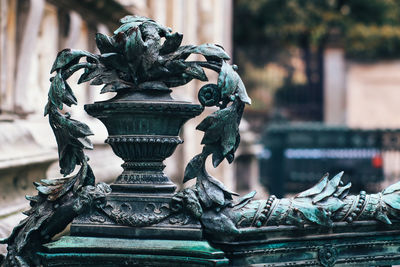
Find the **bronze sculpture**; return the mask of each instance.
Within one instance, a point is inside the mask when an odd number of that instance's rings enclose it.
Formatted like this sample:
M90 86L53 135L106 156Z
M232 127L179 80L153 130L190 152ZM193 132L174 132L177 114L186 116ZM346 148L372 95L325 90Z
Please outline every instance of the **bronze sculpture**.
M359 195L347 195L351 184L342 185L340 172L330 180L326 174L316 186L291 198L276 199L273 195L264 200L253 200L255 192L234 200L235 193L230 191L220 182L207 173L204 164L210 155L215 168L225 159L231 163L240 142L239 125L245 105L251 103L243 83L236 71L237 67L226 62L230 59L221 46L209 44L180 46L183 36L145 17L127 16L121 20L122 26L110 37L100 34L96 34L96 42L101 54L97 55L84 51L65 49L58 54L52 69L56 74L52 79L45 111L57 140L60 168L64 178L42 181L35 184L39 195L26 198L31 201L32 209L26 212L27 218L16 227L9 238L1 241L8 244L8 254L5 260L5 266L35 266L40 264L36 254L42 251L41 244L48 242L70 222L74 220L71 231L73 235L96 236L118 235L131 238L170 238L172 234L184 239L193 238L201 240L204 234L230 239L224 235L244 236L248 230L258 234L272 225L333 227L334 222L345 221L348 225L358 220L377 220L386 224L399 217L400 201L400 183L396 183L378 194L367 195L363 190ZM93 148L88 138L92 133L88 126L61 112L64 104L69 106L78 103L66 80L79 69L85 69L79 81L104 86L101 92L118 92L113 99L84 106L90 115L100 119L106 126L109 133L108 142L116 154L124 160L124 171L111 186L112 190L105 184L95 185L95 178L83 149ZM207 117L196 128L204 132L202 152L194 157L185 168L184 182L197 178L195 185L174 194L175 187L163 173L163 160L171 155L178 144L182 142L178 136L181 126L189 119L200 114L205 107L215 106L219 109ZM208 81L203 67L218 72L218 83L203 85L198 94L200 105L177 101L170 97L171 88L188 83L193 79ZM337 252L328 248L320 252L320 263L330 267L335 262L330 255ZM206 61L186 61L190 54L201 54ZM75 171L76 165L80 166L78 173L71 177L65 177Z

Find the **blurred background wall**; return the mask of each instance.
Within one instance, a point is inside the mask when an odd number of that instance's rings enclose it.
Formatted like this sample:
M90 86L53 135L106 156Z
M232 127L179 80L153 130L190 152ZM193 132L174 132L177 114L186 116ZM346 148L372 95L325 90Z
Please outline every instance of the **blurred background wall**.
M19 213L27 208L28 203L23 196L27 194L35 194L31 182L48 177L60 177L58 166L55 140L47 119L43 117L43 109L47 99L51 66L58 51L67 48L81 49L97 53L94 39L96 31L111 35L119 24L118 20L128 14L147 16L184 34L183 44L217 43L224 47L230 55L232 52L232 22L233 6L232 0L67 0L0 0L0 238L6 237L23 216ZM100 88L86 84L75 85L80 73L70 78L76 81L70 83L78 99L79 105L69 110L73 117L88 124L96 135L91 138L94 144L94 151L87 151L98 182L99 181L112 182L122 171L121 162L104 142L107 135L105 127L99 122L84 113L83 104L112 97L112 95L99 95ZM185 142L166 163L166 172L180 189L185 165L194 155L200 152L200 142L202 134L194 128L205 115L187 123L181 133ZM197 91L201 86L200 82L193 82L174 91L174 97L191 101L197 101ZM234 168L228 168L226 163L211 172L229 187L235 189ZM211 80L216 79L216 74L208 73ZM2 246L0 252L5 252Z

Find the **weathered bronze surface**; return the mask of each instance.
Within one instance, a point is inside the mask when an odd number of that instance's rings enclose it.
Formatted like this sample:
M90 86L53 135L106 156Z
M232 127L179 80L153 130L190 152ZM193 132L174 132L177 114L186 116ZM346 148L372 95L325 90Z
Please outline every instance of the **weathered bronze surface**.
M181 46L182 36L147 18L135 16L127 16L121 20L122 26L110 37L100 34L95 37L101 54L97 55L83 51L65 49L58 54L52 69L56 74L52 79L45 111L58 143L61 173L65 176L69 175L80 165L77 175L51 180L43 180L35 185L38 191L38 196L28 197L32 207L10 237L2 242L8 244L8 254L4 261L5 266L93 266L162 265L178 264L182 266L267 264L271 265L332 266L336 263L389 264L398 262L399 234L400 182L376 194L347 195L351 185L341 183L342 172L331 178L326 175L313 187L291 198L278 199L274 195L264 200L253 200L255 191L239 199L220 182L207 173L204 164L210 155L215 168L225 159L231 163L240 141L238 128L245 104L250 104L244 85L236 71L237 67L226 62L229 58L222 47L210 44ZM76 104L76 99L66 80L78 69L85 69L78 82L92 81L96 85L105 84L101 92L117 92L114 98L85 106L86 112L104 122L109 134L107 140L116 155L124 159L123 172L110 187L101 183L95 186L95 178L83 150L93 148L87 136L92 134L88 126L70 118L70 114L62 112L63 105ZM178 136L181 126L189 119L199 115L207 106L215 106L219 109L207 117L196 128L204 132L202 152L194 157L185 168L184 183L197 177L195 185L175 193L175 187L163 173L163 160L171 155L178 144L182 142ZM218 72L218 83L203 85L198 94L200 105L177 101L170 96L171 88L185 84L193 79L207 80L203 67ZM71 236L47 243L72 220ZM203 55L206 61L188 61L189 54Z

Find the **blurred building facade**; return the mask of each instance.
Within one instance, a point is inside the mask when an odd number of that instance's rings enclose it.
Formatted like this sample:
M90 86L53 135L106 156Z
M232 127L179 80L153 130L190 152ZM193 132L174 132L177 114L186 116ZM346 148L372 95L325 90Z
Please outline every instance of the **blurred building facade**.
M344 49L339 46L325 48L324 59L324 121L329 124L345 124L351 127L358 128L400 128L400 117L397 115L400 111L400 105L397 104L400 97L399 85L400 87L400 60L393 60L377 61L364 63L346 59Z
M346 58L344 48L338 43L333 43L324 50L324 99L323 103L324 109L324 123L331 125L345 125L351 128L372 129L379 128L400 129L400 118L398 115L400 111L400 106L398 103L400 99L400 60L396 59L367 62L363 62L352 60ZM396 181L400 178L400 152L394 149L382 151L385 176L385 181L379 186L383 188ZM398 144L399 140L389 140Z
M6 236L23 216L19 213L26 208L28 203L23 196L27 194L34 194L32 182L47 177L59 177L56 145L55 140L47 119L43 117L43 109L47 99L51 65L58 51L68 47L96 52L94 37L96 32L110 34L118 25L118 19L128 14L136 14L150 17L184 34L184 44L216 43L221 44L230 55L232 51L232 0L88 0L84 1L52 0L0 0L0 239ZM79 105L71 109L71 116L87 123L96 135L91 138L94 144L94 150L88 152L97 180L111 182L122 171L121 162L104 143L107 134L104 126L99 122L89 117L83 110L83 104L109 98L111 95L99 96L100 88L87 85L75 85L79 75L75 74L70 83L78 99ZM185 125L181 135L185 142L166 163L166 172L180 188L185 165L200 149L201 132L194 129L202 118L196 118ZM196 101L201 82L194 82L173 91L176 97L191 101ZM210 172L231 188L235 187L233 170L224 163L218 169ZM216 78L215 74L208 73L211 80ZM0 252L5 252L2 246Z

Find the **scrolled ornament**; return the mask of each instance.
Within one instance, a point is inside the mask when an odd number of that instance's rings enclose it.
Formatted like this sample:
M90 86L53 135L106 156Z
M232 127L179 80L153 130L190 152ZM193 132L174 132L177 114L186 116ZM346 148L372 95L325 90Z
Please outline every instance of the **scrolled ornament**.
M206 84L208 85L204 85L199 91L198 94L198 98L201 105L209 107L212 106L217 106L221 99L220 98L220 91L218 90L218 86L215 84Z

